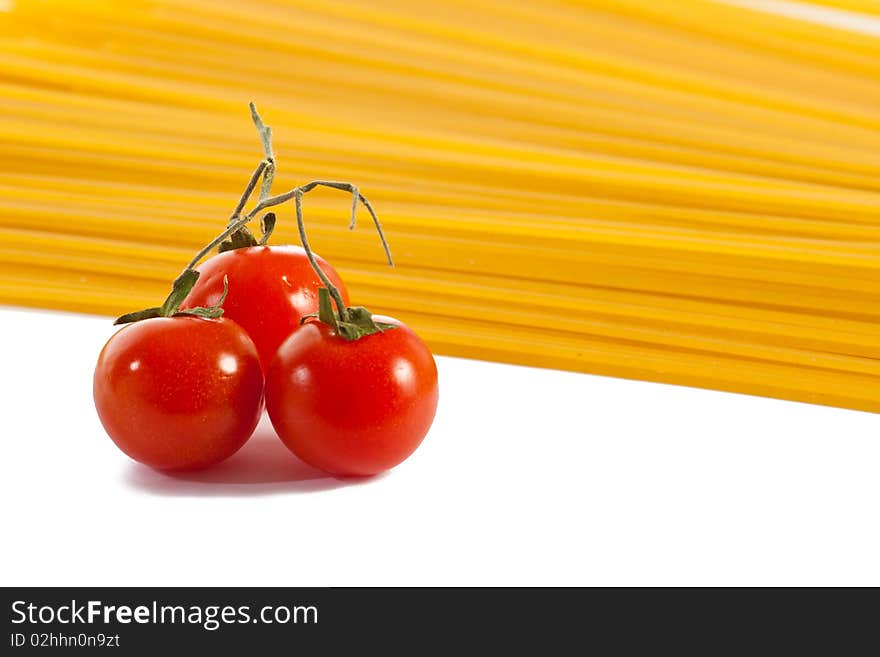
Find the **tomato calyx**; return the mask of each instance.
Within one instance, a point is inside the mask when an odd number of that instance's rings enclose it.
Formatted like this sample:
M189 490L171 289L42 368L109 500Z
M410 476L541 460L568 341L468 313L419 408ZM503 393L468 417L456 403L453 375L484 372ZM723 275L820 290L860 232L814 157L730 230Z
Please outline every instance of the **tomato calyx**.
M334 309L330 291L327 287L318 288L319 311L303 316L300 321L300 325L311 319L315 319L333 328L336 333L347 341L354 341L369 335L397 328L396 324L375 321L370 311L363 306L347 307L343 306L344 312L344 319L340 317Z
M218 245L218 252L222 253L227 251L250 247L265 246L270 238L276 223L276 216L274 212L268 212L260 218L261 235L259 241L254 235L246 226L242 226L227 239L222 242Z
M224 275L224 289L218 301L213 305L205 307L197 307L183 310L179 308L192 289L200 276L199 272L193 269L188 268L175 279L170 293L161 306L146 309L125 314L115 320L114 325L131 323L147 319L160 317L195 316L206 318L220 318L223 313L222 305L228 293L228 280Z
M315 314L307 315L301 321L317 316L318 320L333 328L337 335L348 341L355 341L365 336L396 328L397 325L373 321L371 312L364 307L347 307L339 291L319 265L309 244L305 229L302 207L303 190L297 189L294 194L297 223L301 243L311 266L325 287L318 288L319 311ZM371 207L364 199L365 204L374 220L375 225L390 266L394 264L380 224ZM356 188L354 188L351 220L348 228L353 229L355 225L358 199L362 198ZM338 313L333 311L334 302Z

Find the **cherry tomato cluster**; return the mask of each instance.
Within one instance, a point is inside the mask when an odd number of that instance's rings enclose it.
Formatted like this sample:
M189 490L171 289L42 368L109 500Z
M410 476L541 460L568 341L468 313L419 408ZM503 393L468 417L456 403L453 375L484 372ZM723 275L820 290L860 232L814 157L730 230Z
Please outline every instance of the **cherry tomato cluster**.
M432 424L438 401L437 369L431 352L413 331L395 318L373 315L363 307L349 307L346 286L331 265L311 251L303 226L302 195L320 185L352 193L352 226L359 201L369 210L391 261L381 228L372 207L352 184L318 180L278 196L269 195L275 170L270 131L251 104L252 115L263 142L266 157L255 170L224 232L199 252L173 284L172 291L161 306L123 315L116 322L126 325L110 338L99 357L94 376L94 398L100 420L115 444L131 458L159 470L188 470L208 467L226 459L242 447L254 431L265 406L279 439L302 460L335 475L371 475L395 467L419 446ZM261 218L262 236L259 242L245 226L263 210L294 199L302 246L266 246L276 218L270 211ZM259 183L259 200L249 213L243 210ZM220 252L198 265L217 246Z

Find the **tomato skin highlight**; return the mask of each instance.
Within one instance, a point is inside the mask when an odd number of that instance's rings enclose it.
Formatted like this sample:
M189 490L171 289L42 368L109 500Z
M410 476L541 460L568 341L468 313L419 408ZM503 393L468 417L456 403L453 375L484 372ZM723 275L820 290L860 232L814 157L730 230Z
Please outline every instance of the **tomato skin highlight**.
M254 432L262 411L263 377L256 347L241 327L228 319L207 319L191 316L146 319L126 325L110 338L100 354L94 374L93 391L97 413L107 433L120 449L133 459L158 470L192 470L214 465L234 454Z
M335 475L373 475L396 466L413 453L428 432L435 415L439 396L436 364L430 351L414 332L399 321L374 315L376 321L393 323L398 327L347 342L324 323L309 319L281 345L266 375L266 407L276 432L291 451L308 464Z
M257 348L265 372L282 342L297 328L303 316L318 311L317 289L323 285L309 263L304 249L296 245L247 247L228 251L213 256L197 267L200 277L193 289L182 304L182 309L214 305L220 298L224 288L223 277L228 276L229 291L223 305L225 318L235 321L247 331ZM348 302L347 292L341 279L332 266L319 256L314 255L322 269Z

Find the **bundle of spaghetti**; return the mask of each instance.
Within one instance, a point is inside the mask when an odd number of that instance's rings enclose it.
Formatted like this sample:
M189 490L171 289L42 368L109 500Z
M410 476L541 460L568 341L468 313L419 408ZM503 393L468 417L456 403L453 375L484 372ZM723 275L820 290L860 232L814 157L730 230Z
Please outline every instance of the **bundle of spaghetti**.
M792 2L678 0L673 6L641 0L595 0L586 4L478 1L434 3L268 0L223 2L170 0L0 1L0 302L114 315L157 304L190 256L222 229L262 151L246 112L253 99L274 131L278 193L312 179L352 180L379 210L397 267L384 267L377 237L365 226L347 231L347 198L328 190L309 193L304 205L311 244L343 274L354 300L410 323L438 353L729 390L876 411L880 410L880 103L880 38L795 17ZM292 208L282 204L273 243L298 242ZM824 2L823 12L869 12L864 2Z

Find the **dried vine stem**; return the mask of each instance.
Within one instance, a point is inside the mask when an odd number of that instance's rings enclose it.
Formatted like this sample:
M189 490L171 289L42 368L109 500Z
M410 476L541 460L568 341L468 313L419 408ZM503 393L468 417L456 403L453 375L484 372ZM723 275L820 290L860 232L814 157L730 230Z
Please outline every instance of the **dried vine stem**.
M324 187L349 192L352 197L351 214L349 228L354 230L358 203L362 204L370 214L378 234L389 265L393 267L393 259L379 219L368 199L361 194L357 186L351 183L326 180L315 180L273 197L269 195L276 170L275 156L272 144L272 129L264 123L253 102L249 104L253 121L258 132L264 149L264 158L254 171L243 193L230 218L226 229L201 250L188 264L184 271L192 269L210 252L236 233L247 230L246 225L265 209L299 198L301 203L302 196L318 187ZM257 203L251 211L242 216L243 211L261 178L260 192ZM258 243L248 231L242 242L249 245L265 244L266 237L265 228L263 238ZM270 225L274 226L274 217Z

